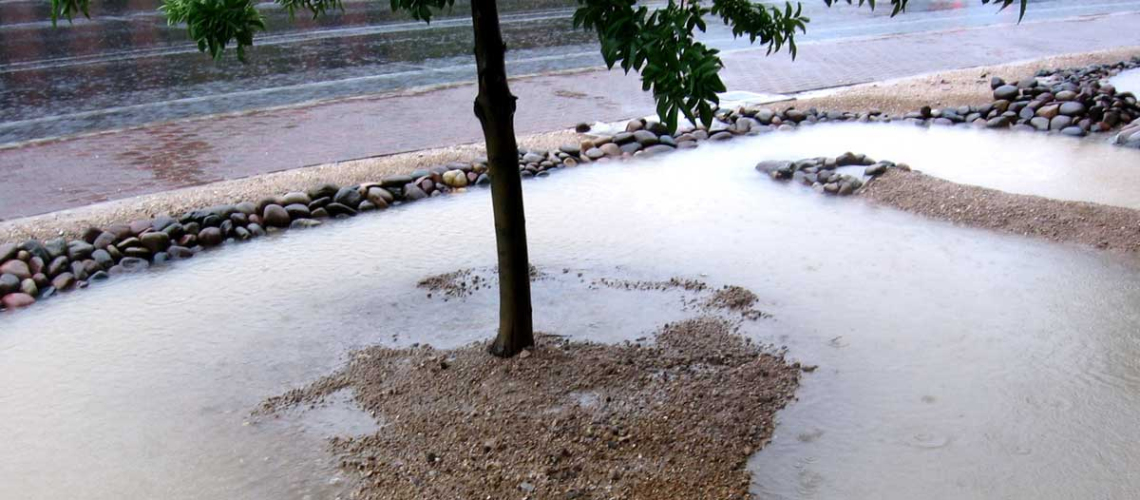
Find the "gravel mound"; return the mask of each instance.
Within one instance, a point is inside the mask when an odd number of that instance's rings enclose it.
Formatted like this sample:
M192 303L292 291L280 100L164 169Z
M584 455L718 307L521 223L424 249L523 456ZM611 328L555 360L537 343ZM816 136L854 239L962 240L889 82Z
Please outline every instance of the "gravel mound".
M918 173L892 169L861 189L860 195L877 203L914 213L959 224L1043 238L1054 241L1077 243L1103 249L1131 252L1140 251L1140 211L1124 208L1084 202L1063 201L1028 195L1013 194L986 188L959 184Z
M355 353L341 371L265 402L260 412L270 414L289 407L314 405L341 389L350 388L360 406L375 417L382 429L373 435L332 439L331 446L343 469L358 479L356 497L370 499L449 498L670 499L747 499L751 477L745 467L748 457L767 443L774 429L774 414L792 399L802 368L739 335L740 321L704 314L659 328L653 342L612 345L567 340L539 333L537 348L509 360L489 356L483 343L456 349L370 347ZM731 298L727 304L748 302Z

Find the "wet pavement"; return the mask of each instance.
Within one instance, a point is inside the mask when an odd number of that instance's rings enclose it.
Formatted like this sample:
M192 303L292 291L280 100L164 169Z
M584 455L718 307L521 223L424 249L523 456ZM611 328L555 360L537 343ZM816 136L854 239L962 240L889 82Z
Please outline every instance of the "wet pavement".
M302 19L290 22L271 6L264 6L271 30L259 40L248 65L229 60L214 64L185 41L183 29L167 27L150 2L101 4L92 21L77 20L74 26L51 29L45 3L9 1L0 5L0 219L31 215L103 201L326 162L479 141L481 129L469 113L474 69L469 54L470 33L464 4L428 26L392 14L375 2L347 4L345 13L317 21ZM999 13L977 2L917 1L907 15L898 18L844 6L813 11L814 21L794 65L786 55L768 57L712 24L704 40L726 51L724 78L731 90L784 93L907 76L924 72L1140 44L1140 0L1036 1L1026 22L1016 27L1014 12ZM521 97L516 129L523 134L553 130L582 121L618 119L652 112L653 105L636 78L616 72L590 72L517 79L511 88ZM571 2L553 1L505 2L504 22L513 76L598 67L601 62L590 36L570 29ZM458 84L429 91L424 87Z

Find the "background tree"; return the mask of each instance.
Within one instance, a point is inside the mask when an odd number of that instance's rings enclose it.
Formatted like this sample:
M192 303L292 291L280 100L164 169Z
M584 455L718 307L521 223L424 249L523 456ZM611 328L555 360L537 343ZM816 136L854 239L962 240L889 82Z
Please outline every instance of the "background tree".
M716 51L696 40L697 33L706 30L706 18L713 17L730 26L735 37L747 36L752 44L758 40L771 54L786 47L794 59L797 51L795 41L796 32L805 33L810 19L803 14L801 3L766 4L740 0L669 0L663 5L638 5L637 0L576 0L579 6L573 17L574 27L597 32L603 58L610 70L617 64L627 73L634 70L641 75L644 90L653 92L658 117L673 131L682 116L694 123L711 125L719 93L726 89L718 74L723 65ZM489 351L497 356L511 356L534 344L524 210L516 140L512 123L517 99L510 93L505 66L505 52L495 0L470 0L478 84L473 110L482 125L489 163L500 282L500 328ZM184 24L200 50L220 59L227 46L235 46L238 59L245 61L245 49L253 44L255 34L266 29L254 0L165 0L161 8L171 25ZM419 21L430 22L435 11L452 7L455 0L390 0L392 11L403 10ZM274 0L292 16L299 10L319 17L331 9L342 9L341 0ZM53 25L62 17L70 21L78 12L88 17L89 0L50 0ZM980 0L984 4L993 3L1004 9L1018 2L1022 19L1029 0ZM905 11L909 0L889 0L892 17ZM876 7L876 0L856 0L859 6ZM830 7L839 0L823 0Z

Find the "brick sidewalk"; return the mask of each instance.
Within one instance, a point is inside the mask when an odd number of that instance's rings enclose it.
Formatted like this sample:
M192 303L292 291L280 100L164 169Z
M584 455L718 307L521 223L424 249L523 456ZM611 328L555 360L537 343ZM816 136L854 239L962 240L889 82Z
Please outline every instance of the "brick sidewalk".
M481 130L470 109L475 87L466 85L412 95L362 98L222 118L151 125L142 128L0 150L0 220L54 211L98 202L328 162L481 141ZM730 90L785 93L909 76L923 73L1140 44L1140 12L1119 15L861 40L839 40L802 45L795 63L785 54L765 58L763 49L727 53L723 77ZM520 98L515 128L520 135L566 128L583 121L614 120L653 113L651 96L641 91L639 79L616 72L596 71L577 74L528 78L512 82L512 91Z

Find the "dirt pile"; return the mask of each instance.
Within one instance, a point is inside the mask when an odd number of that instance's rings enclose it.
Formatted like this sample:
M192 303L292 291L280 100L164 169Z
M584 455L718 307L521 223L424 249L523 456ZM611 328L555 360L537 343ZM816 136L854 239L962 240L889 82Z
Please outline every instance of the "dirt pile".
M1124 208L1084 202L1063 201L1028 195L1013 194L987 188L959 184L918 173L892 169L875 181L867 184L860 192L861 196L878 203L921 215L954 223L1065 242L1071 242L1107 249L1128 252L1140 252L1140 211Z
M750 475L744 467L749 456L768 442L774 427L774 414L793 397L801 367L785 362L784 357L739 335L740 321L704 314L659 328L653 342L615 345L570 341L551 335L538 335L538 347L512 359L490 358L483 343L446 351L423 346L401 349L374 346L355 353L342 371L265 402L262 411L268 414L291 406L318 404L324 397L348 387L362 408L374 416L383 429L372 435L331 440L344 470L359 478L357 497L371 499L450 498L665 499L749 499ZM750 310L756 295L737 286L718 291L711 300L730 309Z

